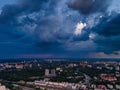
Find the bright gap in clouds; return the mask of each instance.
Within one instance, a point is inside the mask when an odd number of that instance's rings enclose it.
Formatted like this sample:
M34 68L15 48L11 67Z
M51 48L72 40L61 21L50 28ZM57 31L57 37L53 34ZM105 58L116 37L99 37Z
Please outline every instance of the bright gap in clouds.
M81 22L77 24L76 27L74 34L76 35L80 35L82 32L82 30L88 25L85 23L81 23Z

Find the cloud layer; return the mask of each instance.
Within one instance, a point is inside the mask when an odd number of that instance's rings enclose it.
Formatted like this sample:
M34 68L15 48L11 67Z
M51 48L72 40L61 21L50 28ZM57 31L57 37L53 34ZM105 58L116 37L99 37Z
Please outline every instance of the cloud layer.
M18 4L13 4L5 5L5 6L1 8L0 19L0 42L1 50L4 50L3 55L10 54L11 51L14 54L49 54L58 55L58 58L60 55L67 56L72 55L78 57L82 56L85 57L90 57L89 55L94 52L97 53L103 52L107 54L119 52L120 50L119 46L120 44L120 25L119 27L120 22L119 15L120 11L120 7L116 7L120 1L118 0L103 0L105 1L99 0L65 0L18 0Z

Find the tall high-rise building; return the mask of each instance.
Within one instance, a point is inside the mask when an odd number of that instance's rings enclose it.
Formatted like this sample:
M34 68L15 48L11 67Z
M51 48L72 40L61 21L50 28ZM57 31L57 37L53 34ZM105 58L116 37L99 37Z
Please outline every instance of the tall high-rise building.
M50 69L45 69L45 76L48 77L55 77L56 76L56 72L55 69L49 70Z
M49 70L50 69L45 69L45 76L49 76L50 75Z
M115 68L118 72L120 69L120 67L118 66L116 66Z
M56 76L56 74L55 69L52 69L51 72L51 76L54 76L52 77Z

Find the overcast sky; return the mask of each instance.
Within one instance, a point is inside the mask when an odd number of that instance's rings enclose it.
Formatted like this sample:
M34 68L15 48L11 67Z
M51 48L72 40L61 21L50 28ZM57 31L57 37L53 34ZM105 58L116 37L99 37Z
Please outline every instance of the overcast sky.
M19 0L0 0L0 7L1 9L4 5L9 4L14 4Z
M55 58L90 58L119 58L120 56L120 8L119 6L120 0L0 0L0 58L10 58L14 57L21 58L30 57Z

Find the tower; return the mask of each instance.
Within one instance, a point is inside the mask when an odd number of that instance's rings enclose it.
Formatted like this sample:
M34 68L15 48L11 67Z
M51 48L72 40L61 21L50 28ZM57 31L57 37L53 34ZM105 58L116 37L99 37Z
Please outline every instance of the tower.
M55 69L52 69L51 72L51 76L53 77L57 76L56 75Z
M49 76L50 74L49 73L49 69L45 69L45 76Z

